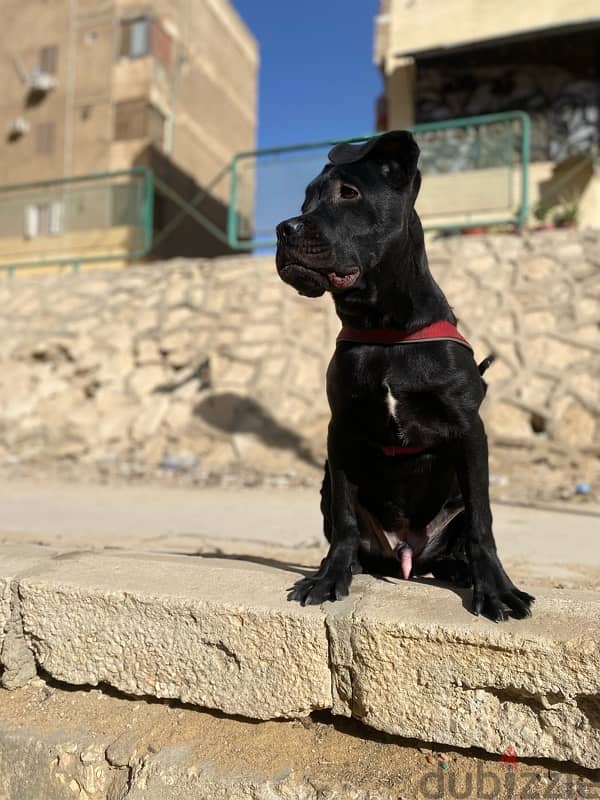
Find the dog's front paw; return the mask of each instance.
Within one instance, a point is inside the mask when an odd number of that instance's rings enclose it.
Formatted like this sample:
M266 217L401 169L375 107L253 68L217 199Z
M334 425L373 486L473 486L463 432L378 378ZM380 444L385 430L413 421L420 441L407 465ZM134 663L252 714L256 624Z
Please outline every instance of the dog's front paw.
M471 563L473 574L473 612L477 615L483 615L494 621L502 621L510 617L521 619L531 614L531 606L534 602L535 598L529 594L518 589L512 582L504 570L495 552L480 547L477 553L471 552Z
M317 573L299 580L291 589L288 596L288 600L297 600L303 605L316 605L326 601L332 601L341 599L349 594L349 590L352 578L352 568L322 567Z

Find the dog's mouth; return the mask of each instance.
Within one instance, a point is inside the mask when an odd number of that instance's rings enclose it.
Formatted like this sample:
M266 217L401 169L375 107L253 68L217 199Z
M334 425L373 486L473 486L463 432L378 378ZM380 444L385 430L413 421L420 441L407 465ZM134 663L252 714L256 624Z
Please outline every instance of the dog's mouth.
M360 271L358 267L353 267L349 272L341 274L334 271L329 271L325 273L331 285L336 288L341 289L347 289L356 283L360 275Z
M287 263L278 269L282 279L286 282L294 286L303 294L310 296L318 296L324 293L328 286L326 277L321 273L295 261Z
M280 271L283 279L297 277L295 278L319 287L322 291L329 287L336 289L347 289L354 285L360 276L360 271L358 267L352 267L347 271L341 272L310 267L305 264L294 262L285 264Z

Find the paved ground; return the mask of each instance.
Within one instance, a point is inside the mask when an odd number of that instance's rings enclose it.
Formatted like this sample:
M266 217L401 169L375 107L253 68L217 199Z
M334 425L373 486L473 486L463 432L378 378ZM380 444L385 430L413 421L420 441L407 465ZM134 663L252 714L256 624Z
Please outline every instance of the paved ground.
M292 550L308 563L317 563L321 556L323 543L318 492L311 489L197 489L21 483L8 482L0 486L0 541L24 541L78 548L113 547L131 549L195 552L219 551L230 554L279 557ZM551 581L554 586L600 589L600 516L498 505L494 508L496 537L502 558L520 580Z
M29 541L36 536L40 541L92 545L100 543L127 547L189 538L190 546L203 537L237 539L295 546L315 543L321 539L321 528L318 492L313 490L215 489L193 489L150 487L6 483L0 487L0 532L23 533Z
M119 797L135 800L222 798L246 800L295 798L341 800L402 800L438 797L472 800L483 797L507 800L518 797L589 798L600 796L600 773L568 764L520 758L517 769L481 751L426 744L370 731L355 721L318 712L311 718L259 723L199 710L174 702L153 703L145 699L108 695L97 689L66 690L39 680L16 692L2 692L2 718L0 722L0 777L5 800L30 798L63 799L67 794L97 800Z

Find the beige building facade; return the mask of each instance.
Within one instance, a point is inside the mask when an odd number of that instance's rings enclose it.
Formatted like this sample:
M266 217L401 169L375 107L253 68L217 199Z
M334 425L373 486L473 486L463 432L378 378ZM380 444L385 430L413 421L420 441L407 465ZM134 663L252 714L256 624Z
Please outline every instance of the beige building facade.
M381 0L375 31L374 56L384 78L384 94L378 105L378 126L386 129L510 111L526 111L531 121L531 160L529 190L532 223L570 203L575 206L579 225L600 227L600 207L597 201L597 166L600 150L600 3L596 0L548 0L526 3L521 0L507 0L501 4L491 0ZM476 214L477 196L483 182L497 192L507 185L505 173L493 173L471 176L472 205ZM480 206L489 205L489 197L481 198Z
M209 184L238 151L252 149L255 143L258 48L255 39L227 0L26 0L4 0L1 120L5 128L5 146L0 149L0 187L131 169L146 166L186 201ZM0 261L19 260L19 240L26 254L39 251L71 253L81 238L98 238L100 232L89 227L96 220L102 236L128 238L116 230L127 215L107 226L106 211L98 193L94 203L88 202L85 224L73 219L73 203L51 197L47 203L19 205L18 194L0 191L0 208L6 211L4 224L0 222ZM226 251L226 247L188 218L154 255L212 255ZM213 187L202 211L224 231L228 188L223 180ZM180 209L158 190L154 198L153 226L156 236ZM80 191L76 181L71 195L89 199L99 184L91 182Z

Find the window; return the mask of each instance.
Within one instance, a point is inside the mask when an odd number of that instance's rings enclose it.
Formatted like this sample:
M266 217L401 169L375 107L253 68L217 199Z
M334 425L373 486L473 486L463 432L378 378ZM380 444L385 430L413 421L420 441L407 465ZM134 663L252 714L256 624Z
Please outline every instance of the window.
M173 43L170 35L166 32L158 21L145 17L121 20L119 52L119 57L133 59L143 57L151 54L167 69L171 66Z
M26 238L31 239L39 236L58 235L63 232L63 202L49 202L47 203L29 205L25 207L24 228L24 234Z
M147 116L148 104L146 100L141 99L118 102L115 108L115 140L127 140L144 138L147 134Z
M42 48L40 52L39 63L40 71L46 73L53 75L57 75L58 57L58 47L55 45Z
M55 123L53 122L39 124L36 128L35 147L37 154L50 155L54 152L55 144Z
M132 22L130 26L130 56L134 58L143 56L148 53L148 42L149 38L148 29L148 21L143 18Z
M121 21L121 28L120 56L128 58L139 58L147 55L149 51L149 21L145 16L140 18Z
M165 116L144 98L117 103L115 107L115 140L126 140L147 138L162 148L163 144Z

